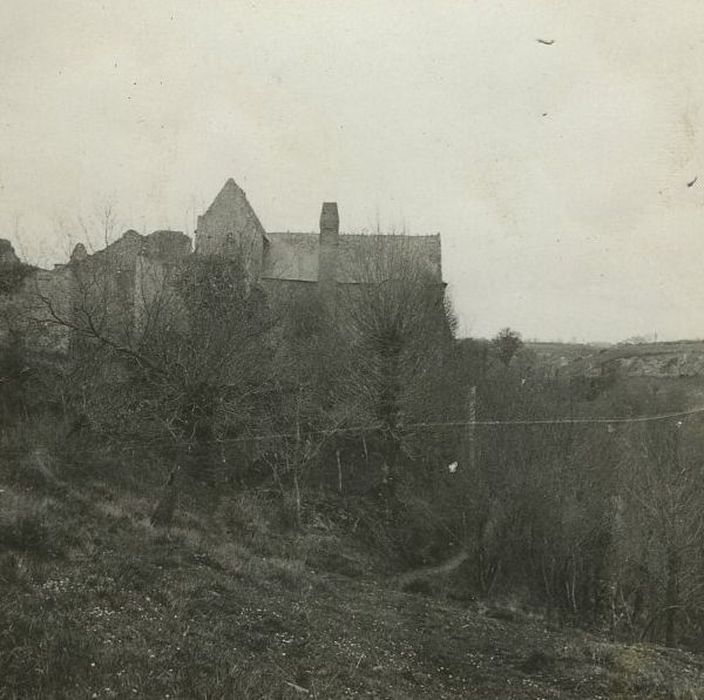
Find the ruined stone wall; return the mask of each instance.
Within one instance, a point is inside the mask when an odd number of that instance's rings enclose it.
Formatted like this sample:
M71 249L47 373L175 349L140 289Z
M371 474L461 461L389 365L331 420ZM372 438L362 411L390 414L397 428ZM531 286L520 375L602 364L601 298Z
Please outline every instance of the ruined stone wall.
M13 343L20 342L26 351L33 355L65 355L70 351L71 334L68 328L56 322L55 316L70 318L72 311L72 300L74 292L75 280L70 269L62 267L52 270L35 269L22 276L20 284L11 290L0 294L0 352L6 351ZM4 271L12 275L12 270L6 267Z
M22 319L22 305L20 301L21 293L27 277L33 274L29 266L23 266L17 256L11 243L4 239L0 239L0 350L9 346L13 341L13 336L19 329Z
M20 264L20 261L15 252L11 242L5 239L0 239L0 266L5 267L15 266Z
M0 349L8 344L14 332L22 335L26 347L35 353L67 355L77 348L83 335L71 329L71 325L78 325L90 330L121 345L131 346L136 342L145 322L146 310L154 305L166 287L170 273L179 262L191 253L191 240L181 232L161 231L145 236L128 230L121 238L93 255L87 255L83 246L78 244L68 264L55 266L53 270L37 269L28 274L11 294L0 294ZM9 244L2 249L5 269L15 271L20 264Z
M185 256L189 255L191 250L191 240L181 232L169 231L159 231L143 236L133 231L127 231L122 237L101 251L84 259L71 264L77 279L77 287L74 299L76 311L85 312L98 322L97 331L119 344L131 346L138 342L140 333L143 329L148 308L152 306L164 287L170 270Z
M158 231L147 236L135 261L135 272L133 316L135 337L140 338L147 332L167 313L171 314L175 320L178 316L179 299L172 285L173 277L180 263L191 254L191 241L184 233L169 231Z
M123 236L102 250L81 260L75 260L68 265L73 271L76 281L73 304L80 323L92 323L96 332L116 343L129 345L133 337L134 293L136 278L136 262L141 250L143 237L135 231L127 231Z
M76 287L76 279L71 268L65 265L50 271L38 269L32 277L27 279L23 292L23 305L30 321L26 328L28 349L34 352L67 355L71 350L72 334L68 327L57 322L57 318L69 320L73 318Z

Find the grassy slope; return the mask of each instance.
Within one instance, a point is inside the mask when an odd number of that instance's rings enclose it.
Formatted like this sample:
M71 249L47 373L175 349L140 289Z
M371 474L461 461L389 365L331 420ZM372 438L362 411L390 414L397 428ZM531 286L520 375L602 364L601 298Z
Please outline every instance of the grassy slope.
M63 697L231 698L358 697L411 698L605 698L628 697L704 698L704 659L687 653L648 646L622 646L578 631L551 629L543 619L514 611L458 604L398 591L384 584L390 571L339 534L342 529L321 517L311 517L305 533L293 535L274 525L275 517L265 500L190 489L170 531L157 530L148 523L155 499L110 482L62 480L43 468L30 483L0 471L0 698Z

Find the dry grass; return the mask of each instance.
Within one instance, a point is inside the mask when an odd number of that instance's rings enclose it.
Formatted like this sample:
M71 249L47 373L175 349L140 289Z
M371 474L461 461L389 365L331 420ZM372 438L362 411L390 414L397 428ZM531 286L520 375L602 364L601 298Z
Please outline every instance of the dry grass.
M564 698L661 697L682 700L702 697L704 662L693 655L646 646L625 647L577 632L549 630L539 617L492 615L493 608L468 607L386 588L375 574L375 558L336 528L329 519L312 517L304 531L287 532L276 501L266 494L227 494L194 488L186 492L169 528L154 527L148 520L161 491L157 478L152 489L133 490L122 481L72 479L58 464L56 473L65 483L61 490L44 482L29 486L13 472L0 470L0 622L0 698L123 698L127 697L220 698L383 697Z

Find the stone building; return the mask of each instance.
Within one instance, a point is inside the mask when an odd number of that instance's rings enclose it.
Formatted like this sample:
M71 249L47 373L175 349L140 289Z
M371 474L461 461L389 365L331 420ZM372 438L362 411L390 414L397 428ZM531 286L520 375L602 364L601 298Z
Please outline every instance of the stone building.
M349 285L372 281L368 263L373 259L405 256L421 267L433 283L442 284L441 251L440 235L420 236L378 235L353 235L340 233L340 224L337 203L322 204L319 232L266 232L241 188L230 178L205 213L198 217L195 244L195 254L240 255L252 278L260 280L265 286L272 287L277 283L329 286L335 284Z
M77 244L68 263L55 265L53 270L38 270L27 278L18 294L35 319L44 319L43 330L32 342L39 348L65 353L71 349L71 332L67 326L55 323L57 317L68 321L77 314L95 319L102 324L101 330L119 343L130 345L147 324L150 305L163 288L173 267L192 254L237 257L242 261L249 280L260 284L269 291L287 295L296 290L316 291L328 298L342 287L387 281L381 261L412 260L414 267L422 271L425 280L443 290L440 236L341 235L337 203L323 203L318 232L267 232L238 185L230 178L204 213L198 217L193 252L190 238L181 232L164 230L145 235L129 230L103 249L89 255L82 244ZM7 267L19 263L9 242L0 246L0 262ZM0 318L0 339L2 335L2 322Z

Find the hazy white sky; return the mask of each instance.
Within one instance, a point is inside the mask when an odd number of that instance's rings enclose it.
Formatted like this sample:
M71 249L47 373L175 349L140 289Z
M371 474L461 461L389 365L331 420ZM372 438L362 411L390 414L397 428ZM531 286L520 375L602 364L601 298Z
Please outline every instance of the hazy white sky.
M704 4L699 0L376 0L301 0L296 2L225 0L1 0L0 5L0 236L12 239L31 262L65 261L69 243L85 238L79 220L91 227L95 211L112 201L122 229L193 228L193 219L231 175L242 186L267 230L316 230L322 200L338 200L343 230L404 227L411 233L442 233L444 273L466 334L489 335L509 324L527 337L604 340L657 332L660 338L704 337L704 142L700 128L704 95Z

